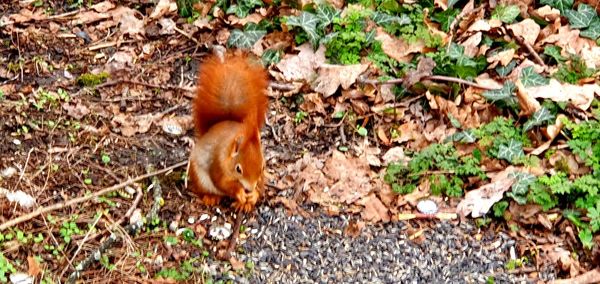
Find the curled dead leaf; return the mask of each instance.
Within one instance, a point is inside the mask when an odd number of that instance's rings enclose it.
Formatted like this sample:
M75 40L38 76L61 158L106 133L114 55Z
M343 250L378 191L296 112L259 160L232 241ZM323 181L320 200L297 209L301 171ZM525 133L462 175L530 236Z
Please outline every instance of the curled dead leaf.
M528 18L520 22L513 24L507 26L507 29L512 31L514 35L523 38L523 41L531 46L535 44L536 40L539 35L541 29L539 25L532 19Z
M334 94L340 86L344 89L348 89L364 71L366 71L369 65L365 64L341 65L321 64L318 77L316 79L312 84L314 90L322 94L326 98Z
M457 213L463 216L468 216L469 214L474 218L480 217L486 214L496 202L500 201L503 197L504 192L510 189L515 179L508 176L515 171L515 167L510 166L494 176L491 181L491 182L482 186L477 189L467 192L464 199L457 205Z

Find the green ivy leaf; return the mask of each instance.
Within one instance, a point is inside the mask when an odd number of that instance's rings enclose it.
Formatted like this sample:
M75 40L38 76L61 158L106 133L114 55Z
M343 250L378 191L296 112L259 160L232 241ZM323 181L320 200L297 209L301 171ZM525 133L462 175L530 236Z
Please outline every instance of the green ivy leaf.
M559 63L566 61L566 58L561 55L561 52L562 48L558 46L553 45L549 45L544 47L544 54L549 56L556 60L558 64Z
M508 76L516 66L517 63L516 60L512 60L510 63L505 66L503 66L500 64L496 67L495 71L497 72L499 76L504 77Z
M271 49L267 49L263 54L261 58L263 65L267 66L269 65L278 63L281 59L282 54L283 52L279 50Z
M460 59L464 57L464 47L461 45L452 42L449 47L448 49L447 56L452 59Z
M454 127L458 129L460 129L462 127L460 121L452 115L450 114L447 115L449 120L453 127Z
M523 68L521 72L520 79L523 84L523 86L527 87L531 87L547 85L549 83L549 79L546 78L542 76L535 72L533 66L528 66L530 67Z
M540 0L540 4L548 5L552 7L558 9L564 16L565 11L570 10L573 5L574 1L572 0Z
M518 141L514 139L511 139L508 143L508 144L503 145L499 145L498 158L507 160L507 161L511 162L517 158L519 158L524 156L524 150L523 152L522 142Z
M458 132L451 135L445 139L444 143L451 142L472 143L473 143L478 139L475 135L472 130L466 130L464 131Z
M307 34L309 40L313 46L317 46L320 38L319 34L317 32L317 26L319 23L319 18L313 14L308 12L303 12L298 16L290 16L286 18L285 24L292 27L299 27L304 30Z
M402 14L399 16L392 15L382 12L377 12L374 12L371 18L377 25L383 26L392 24L405 25L410 24L411 20L408 15L404 14Z
M236 29L231 32L231 33L227 43L229 47L230 46L234 46L238 48L246 48L246 49L250 48L267 33L263 30L255 30L243 31Z
M600 36L600 17L595 17L591 24L590 22L589 28L580 32L581 37L586 37L591 39L593 40L597 40Z
M596 12L595 9L588 5L584 4L578 4L577 11L571 10L566 10L564 15L569 19L569 23L571 24L571 28L576 29L580 29L587 28L592 22L596 16Z
M547 108L543 107L542 108L535 112L531 118L523 125L524 131L528 131L533 128L533 127L542 125L547 122L552 121L555 119L554 115L550 113L550 112Z
M507 24L509 24L515 21L515 19L519 16L520 12L519 7L515 5L498 5L494 10L492 13L492 19L496 19L501 21Z
M450 8L445 11L437 13L435 13L431 16L431 20L440 23L443 31L448 32L450 27L450 26L456 17L460 12L460 10L456 9L450 9Z
M506 81L503 86L502 89L485 91L483 94L484 97L489 100L493 102L505 100L509 99L512 95L515 89L515 84L510 81Z
M324 29L332 23L334 18L339 15L340 12L337 10L332 6L328 4L320 4L322 5L317 5L316 10L316 17L320 20L318 26L319 29Z
M515 179L515 181L511 187L513 193L519 195L525 195L527 194L529 190L529 186L535 182L537 178L533 175L529 173L521 172L514 172L508 176Z

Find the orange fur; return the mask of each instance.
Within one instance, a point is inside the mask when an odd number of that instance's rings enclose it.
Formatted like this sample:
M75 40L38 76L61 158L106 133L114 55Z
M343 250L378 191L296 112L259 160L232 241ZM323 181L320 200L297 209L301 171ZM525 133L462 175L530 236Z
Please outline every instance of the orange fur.
M250 62L249 57L226 55L224 61L215 56L206 59L200 68L197 90L197 94L193 101L193 115L195 126L195 144L190 156L190 190L199 195L203 203L212 206L220 202L221 197L229 197L235 200L233 208L247 212L253 209L262 191L264 161L260 137L260 128L265 124L265 116L268 106L268 99L265 92L268 82L267 74L262 66Z

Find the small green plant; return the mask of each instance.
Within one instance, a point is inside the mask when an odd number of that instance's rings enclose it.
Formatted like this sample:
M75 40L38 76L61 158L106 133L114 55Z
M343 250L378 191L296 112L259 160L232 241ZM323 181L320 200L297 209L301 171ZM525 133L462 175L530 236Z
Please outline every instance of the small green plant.
M368 130L364 127L360 125L357 125L356 127L356 131L360 136L365 137L368 135Z
M68 94L64 90L60 89L56 92L47 91L42 88L39 88L35 95L35 99L32 103L35 108L39 111L44 110L47 105L51 107L56 107L60 101L68 102L70 98Z
M101 258L100 259L100 264L105 268L108 270L113 270L115 267L115 265L110 263L110 259L109 258L106 254L102 254Z
M411 45L421 40L427 47L434 48L441 47L443 43L442 36L432 33L425 23L425 8L433 10L432 2L422 1L416 4L399 4L393 1L378 1L377 9L372 18L376 23L384 28L390 34L401 38ZM435 19L442 21L443 16ZM453 15L448 15L447 19Z
M475 219L475 223L477 227L482 228L487 227L492 221L492 219L491 218L487 218L483 217L484 218L479 218Z
M106 81L110 76L107 72L103 72L102 73L96 74L89 73L81 74L77 79L78 84L89 87L93 87L102 83Z
M194 12L193 5L199 1L200 0L177 0L176 2L178 10L180 16L185 18L189 17L193 17L192 16Z
M200 264L202 259L200 258L192 258L183 262L179 268L164 268L155 274L156 277L161 277L171 279L178 281L185 281L189 279L192 275L196 273L200 273L202 268L197 264Z
M196 247L201 248L202 248L203 244L202 239L200 238L196 238L193 230L186 228L182 233L183 238L186 242L191 244Z
M326 56L331 59L333 63L350 64L354 64L359 63L364 51L369 48L373 41L374 35L373 33L368 34L365 30L366 26L366 21L370 14L370 10L351 9L344 17L337 17L333 19L333 27L334 35L330 38L326 44Z
M105 153L104 152L101 156L102 163L106 165L110 163L111 159L109 155Z
M295 115L294 122L296 123L300 123L305 120L305 119L308 115L308 113L303 111L298 111Z
M413 191L423 178L428 178L430 182L432 194L443 194L453 197L457 197L463 195L464 180L469 177L477 177L484 180L486 176L479 166L480 161L478 151L474 151L473 155L460 157L452 144L433 144L415 154L407 165L403 165L398 163L391 163L386 170L384 180L391 185L393 190L397 193L405 194Z
M522 258L513 259L509 260L505 265L505 268L508 270L513 270L521 267L527 263L528 263L528 261L527 257L520 257Z
M519 7L515 5L499 5L493 10L491 19L496 19L508 24L509 24L513 23L520 13Z
M560 81L565 83L576 84L579 80L592 77L596 71L596 70L592 68L588 68L586 64L582 59L575 55L571 55L571 60L565 63L560 64L558 71L553 74L553 77Z
M0 251L0 282L5 283L9 282L8 281L7 275L16 272L16 270L12 264L8 261Z
M75 215L70 218L70 220L64 221L59 231L60 234L64 241L68 244L71 240L74 235L78 235L82 233L82 232L77 225L76 221L78 217L79 216Z
M496 117L493 121L480 127L480 128L473 130L472 134L478 141L479 146L487 152L491 157L500 159L503 158L510 160L520 157L524 155L522 147L531 145L531 142L526 134L522 130L520 127L515 126L514 120L501 117Z
M468 79L476 77L487 68L487 62L484 56L473 57L473 58L464 55L464 47L455 43L451 43L448 49L444 48L434 52L426 54L427 57L431 57L436 63L436 66L433 71L435 75L444 75Z

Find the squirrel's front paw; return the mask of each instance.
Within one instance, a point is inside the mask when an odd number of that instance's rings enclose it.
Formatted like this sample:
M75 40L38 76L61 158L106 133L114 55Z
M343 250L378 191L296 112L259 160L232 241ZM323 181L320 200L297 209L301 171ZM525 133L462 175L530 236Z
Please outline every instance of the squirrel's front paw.
M241 198L238 198L233 204L234 210L239 211L247 213L253 210L257 202L259 197L259 193L257 190L253 190L250 194L242 194L245 195Z
M221 196L210 194L202 194L200 197L201 202L205 205L208 206L214 206L219 204L222 198Z

